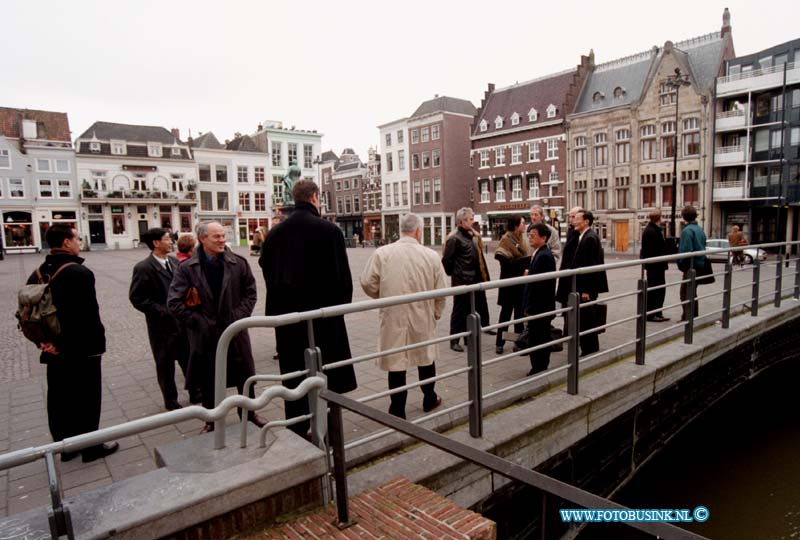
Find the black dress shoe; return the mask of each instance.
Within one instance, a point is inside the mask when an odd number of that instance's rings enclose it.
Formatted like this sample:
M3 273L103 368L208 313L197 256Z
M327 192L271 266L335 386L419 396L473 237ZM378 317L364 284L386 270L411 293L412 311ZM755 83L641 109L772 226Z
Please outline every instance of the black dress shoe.
M653 322L665 322L670 320L670 318L665 317L658 315L657 316L653 316L647 317L647 320Z
M85 463L89 463L108 456L116 452L119 448L119 443L114 442L112 443L106 443L88 448L82 451L82 461Z
M464 352L464 348L458 343L457 342L455 343L451 343L450 345L450 349L456 352Z
M165 402L165 407L167 411L171 411L176 410L183 408L177 400L172 400L174 401Z
M437 396L436 402L433 404L429 406L424 406L423 404L423 410L425 413L430 412L437 408L442 404L442 400L441 396Z
M62 452L60 455L60 460L63 462L67 462L72 460L78 457L81 453L80 451L77 451L73 452Z
M495 351L498 355L503 353L504 351L504 347L502 346L496 346L496 347Z

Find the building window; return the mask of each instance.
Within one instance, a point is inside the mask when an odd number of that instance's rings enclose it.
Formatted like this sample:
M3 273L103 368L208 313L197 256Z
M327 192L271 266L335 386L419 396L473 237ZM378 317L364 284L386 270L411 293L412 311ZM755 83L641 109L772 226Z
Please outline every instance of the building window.
M655 137L656 133L656 129L655 125L646 125L641 127L640 131L641 135L641 160L651 160L656 159L656 141Z
M404 134L403 130L398 130L396 134L397 142L399 143L403 143L404 141Z
M512 187L511 200L514 201L518 201L522 200L522 182L520 177L516 177L511 179L511 189Z
M536 142L532 142L528 143L528 147L529 151L528 161L540 161L540 144L537 140Z
M112 233L115 235L124 235L126 231L126 222L124 214L124 206L111 206L110 211L111 211L112 225Z
M211 168L209 164L198 164L199 181L204 182L211 182Z
M574 205L582 208L586 208L586 194L585 190L580 192L575 192L574 197Z
M336 202L336 213L341 215L342 213L343 215L343 202L341 197L337 197Z
M272 166L279 167L282 163L282 143L274 141L271 144Z
M38 179L39 197L44 198L54 198L53 185L53 181L49 179Z
M402 199L402 203L404 206L408 206L408 183L404 181L401 184Z
M36 159L36 172L51 172L51 161L48 159Z
M212 192L206 191L201 191L200 193L201 211L213 211L213 203Z
M431 204L431 181L428 179L424 179L423 182L422 194L423 198L423 204Z
M620 189L616 190L617 200L617 209L625 209L629 208L629 189Z
M58 180L58 194L59 198L72 198L72 188L71 181L67 179Z
M516 112L515 111L511 117L511 125L514 126L518 125L520 120L520 117L518 113Z
M607 139L606 133L599 133L594 135L594 166L603 166L607 165L607 154L608 150L606 145Z
M503 202L506 200L505 193L505 178L494 179L495 193L495 202Z
M16 178L12 178L8 180L9 186L9 193L11 198L25 198L25 188L24 184L23 179Z
M522 163L522 144L515 144L511 146L511 164L518 164Z
M421 183L419 180L415 180L413 184L413 205L421 205Z
M175 146L174 146L172 147L171 148L171 156L174 157L180 157L181 155L181 150L179 147Z
M554 159L558 159L558 139L549 139L547 142L547 160Z
M431 154L432 160L432 166L435 167L439 167L440 165L440 150L436 149L438 150L433 150Z
M604 96L603 92L597 91L592 96L592 100L593 104L597 104L601 103L604 98Z
M540 179L538 175L531 175L527 177L528 200L532 200L540 198Z
M345 196L344 199L345 210L345 214L351 214L352 212L352 196Z
M535 122L538 118L538 112L535 108L531 108L528 114L529 120L529 122Z
M403 170L405 170L405 154L404 150L399 150L398 153L398 169L402 171Z
M393 170L393 161L392 157L393 157L391 152L385 154L386 167L386 171L388 172L392 172Z
M662 187L662 207L667 207L672 205L672 185L666 185Z
M550 104L546 110L547 114L547 118L555 118L555 117L557 113L557 108L554 104Z
M250 192L240 192L238 197L239 199L239 210L245 212L250 212Z
M282 201L283 191L283 177L280 175L272 175L272 181L273 201Z
M0 149L0 168L7 169L11 168L11 163L10 158L9 151L5 149Z
M430 152L423 152L422 155L422 168L425 169L430 168Z
M162 157L162 145L159 143L148 143L148 155L151 157Z
M217 211L228 211L229 209L228 192L216 192L217 204Z
M69 160L63 159L55 159L55 172L60 173L70 173L70 164Z
M614 100L616 101L620 101L623 99L626 92L624 88L620 87L616 87L613 92Z
M392 185L388 184L385 184L385 195L386 205L387 207L391 207L393 206L392 199ZM394 186L396 189L397 185L395 182ZM397 200L397 197L395 197L395 200Z
M411 144L417 144L419 141L419 130L414 128L411 132Z
M480 131L482 132L486 132L488 128L488 124L484 118L480 123L479 126Z
M605 210L607 207L607 190L595 190L594 194L595 196L595 209L600 210Z
M490 197L489 180L479 180L480 200L482 203L486 203L490 202Z
M623 129L616 132L616 138L617 142L616 147L616 163L621 164L630 163L630 129Z
M505 150L503 147L499 147L495 149L495 166L501 166L505 165Z
M400 198L400 187L399 183L395 182L392 186L393 190L393 195L394 205L398 207L401 203ZM387 190L387 199L390 199L388 188ZM405 196L406 200L404 204L408 205L407 204L407 195ZM405 183L402 184L405 185Z
M683 150L684 156L695 155L700 155L700 143L699 120L696 118L690 118L683 121Z
M495 123L495 128L497 129L501 129L503 126L504 121L502 117L501 116L497 116L494 123Z
M629 193L630 177L624 175L624 177L615 177L616 205L616 209L625 209L629 208Z
M441 202L441 178L433 178L433 203L436 204Z
M428 142L429 140L429 128L425 127L426 128L421 128L421 142Z
M480 168L487 168L490 166L489 157L489 151L487 150L481 150L480 153Z
M677 88L674 86L665 82L660 84L659 91L659 100L660 106L664 106L675 105L677 98Z
M100 153L101 151L101 144L98 142L90 142L89 144L90 152L95 153Z
M341 183L340 181L336 181L335 184L335 191L340 191L341 189Z
M413 154L412 157L412 170L419 170L420 166L420 158L419 154Z
M361 195L357 194L353 196L353 212L356 213L360 213L360 205L361 207L360 200L360 196Z
M216 182L228 182L227 170L227 166L223 165L215 165L215 176Z
M288 164L290 167L293 163L296 164L298 159L298 147L297 143L287 143L288 153L287 151L288 157Z
M343 179L343 190L349 190L350 188L350 181L349 179L345 179L344 181Z
M256 184L263 184L265 181L265 169L266 168L258 166L254 167L254 179Z
M257 212L262 212L266 211L266 193L262 192L254 193L254 210Z
M683 205L697 205L699 201L699 185L696 183L691 183L689 184L685 184L682 186L683 196Z
M438 124L436 125L431 126L431 140L439 140L440 136L440 127Z
M304 155L304 168L309 169L313 168L313 149L312 145L303 145Z
M387 147L391 146L392 142L391 143L392 136L391 138L391 133L386 133L385 136L385 143Z
M651 208L656 206L656 190L655 186L647 186L641 188L642 196L642 206L646 208Z
M244 166L237 166L237 183L249 183L248 172L248 167Z
M114 155L126 155L126 143L123 141L119 141L111 140L111 153Z

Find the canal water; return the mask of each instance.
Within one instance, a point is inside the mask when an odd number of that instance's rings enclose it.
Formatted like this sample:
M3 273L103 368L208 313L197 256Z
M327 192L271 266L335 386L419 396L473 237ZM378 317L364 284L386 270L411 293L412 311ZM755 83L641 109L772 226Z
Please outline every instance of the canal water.
M637 473L635 477L613 499L629 508L644 509L667 508L691 510L700 505L709 509L709 519L704 523L680 524L685 528L714 540L800 540L800 393L800 363L785 360L729 394L686 428L663 450ZM578 536L578 540L637 540L651 537L625 526L595 523Z

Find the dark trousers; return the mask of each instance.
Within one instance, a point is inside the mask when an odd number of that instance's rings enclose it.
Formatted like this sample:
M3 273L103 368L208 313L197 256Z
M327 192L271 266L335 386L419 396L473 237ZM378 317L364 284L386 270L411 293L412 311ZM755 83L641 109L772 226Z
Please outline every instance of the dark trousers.
M47 401L48 423L53 440L57 441L97 430L99 426L102 390L100 356L84 358L69 358L58 355L52 363L47 363Z
M515 305L513 304L503 305L502 304L498 323L503 323L512 319L512 312L514 319L518 319L524 316L521 303ZM505 344L505 340L503 337L504 332L508 330L508 326L504 328L499 328L497 332L496 343L496 347L501 347ZM514 331L518 334L522 333L524 328L524 323L516 323L514 326Z
M647 294L647 311L650 312L657 309L659 310L649 316L663 316L661 309L664 304L666 289L662 288L654 291L649 290L651 287L664 285L666 283L664 270L647 270L646 271L646 276L648 289Z
M543 319L538 319L528 322L529 334L529 345L534 346L546 343L552 339L551 326L551 321L547 318ZM550 359L551 350L550 346L534 351L530 353L531 370L532 374L544 371L548 368Z
M390 404L389 413L402 419L406 419L405 409L408 391L403 391L390 396L391 403ZM428 408L435 405L438 397L434 390L435 382L420 385L424 396L423 401L423 407ZM388 385L389 389L394 389L406 385L406 371L388 371ZM418 372L419 380L424 380L436 376L435 362L427 366L418 366Z
M463 332L467 329L466 324L466 317L471 313L470 294L462 294L454 297L453 306L450 322L450 334ZM484 291L476 291L475 298L476 310L480 318L481 326L486 326L490 324L488 305ZM451 340L456 343L459 340Z
M180 343L173 346L152 351L156 366L156 371L158 383L164 400L165 405L177 401L178 397L178 391L175 382L175 363L177 362L186 378L188 363L188 345L182 347ZM196 394L200 392L193 389L189 389L193 403L197 398Z
M680 287L679 293L681 302L685 302L687 299L687 295L688 283L682 283ZM693 317L697 317L699 314L699 303L697 300L697 286L695 286L694 306ZM687 313L688 303L686 304L682 304L682 313L681 320L687 320ZM689 279L689 271L684 271L682 279L684 281Z
M599 351L599 334L593 333L579 337L580 353L583 356ZM579 323L579 331L582 332L594 328L598 326L594 312L593 306L580 309ZM586 302L597 300L597 295L590 295L590 299Z

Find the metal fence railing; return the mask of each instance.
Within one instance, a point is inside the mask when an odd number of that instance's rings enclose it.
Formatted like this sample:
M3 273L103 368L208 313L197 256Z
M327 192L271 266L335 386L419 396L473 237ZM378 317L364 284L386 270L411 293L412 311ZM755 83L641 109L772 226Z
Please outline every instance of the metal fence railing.
M424 380L358 398L361 405L432 382L462 376L466 378L467 400L412 420L412 425L457 412L467 415L470 436L481 437L483 431L484 401L506 395L543 378L566 370L567 393L578 394L581 365L604 355L629 353L637 365L645 364L648 343L672 338L682 327L684 343L692 343L696 324L718 319L723 330L729 328L733 309L748 308L752 316L758 316L760 305L768 301L778 307L787 295L800 300L800 257L785 255L798 249L800 241L774 243L735 248L724 248L639 260L629 260L584 268L533 275L365 301L276 316L254 316L234 322L222 334L217 344L215 366L215 408L208 410L198 406L191 406L114 426L47 445L19 450L0 456L0 471L62 452L70 452L126 436L191 419L215 422L214 447L220 449L226 445L224 419L230 409L260 410L275 397L292 400L308 395L311 413L303 417L270 422L261 430L260 442L263 446L269 430L310 419L312 442L327 451L327 403L319 397L326 384L325 371L345 365L355 365L387 355L467 337L466 364ZM315 345L313 321L461 294L471 295L472 312L468 316L466 331L382 351L376 351L328 364L323 361L324 351ZM226 396L226 363L230 340L241 331L252 328L273 328L299 323L306 324L309 346L305 352L305 369L281 375L256 375L245 383L244 395ZM551 311L482 327L475 309L476 292L552 279L570 279L573 287L566 304ZM566 333L561 337L529 348L485 359L481 343L483 333L542 318L564 315ZM722 270L713 274L722 281L721 289L696 296L696 273L691 269L682 279L649 288L644 276L644 264L676 261L683 258L720 254L728 254ZM559 344L567 346L566 365L555 367L489 392L484 392L483 373L516 357ZM642 278L637 280L635 287L588 302L582 302L575 290L576 276L602 271L610 272L640 266ZM649 333L647 317L658 310L647 310L647 292L659 289L671 290L686 285L686 300L670 303L661 309L685 306L686 320ZM579 338L623 325L632 326L631 339L587 356L579 357ZM610 304L632 298L636 299L634 312L626 314L624 309L608 309L608 313L622 315L597 328L580 329L580 310L601 303ZM730 253L754 247L778 250L775 261L763 263L756 257L751 268L733 268ZM281 386L270 386L256 400L245 397L256 381L280 382L303 375L308 376L298 388L289 390ZM364 436L343 446L345 451L352 449L395 432L395 427ZM695 301L706 300L719 297L719 308L705 313L701 319L694 311ZM793 266L793 286L784 287L784 267ZM247 445L247 428L243 420L240 445ZM761 293L764 282L772 282L776 285L769 292ZM762 272L774 267L774 275L762 279ZM58 510L60 503L53 498L53 508ZM741 299L742 294L748 288L751 294Z

